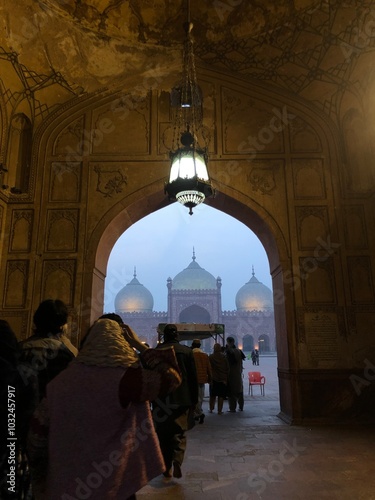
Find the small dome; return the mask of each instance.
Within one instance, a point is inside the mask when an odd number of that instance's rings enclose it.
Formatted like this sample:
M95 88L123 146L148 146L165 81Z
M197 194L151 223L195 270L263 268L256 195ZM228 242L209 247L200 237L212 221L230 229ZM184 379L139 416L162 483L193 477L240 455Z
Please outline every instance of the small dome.
M240 311L273 311L273 294L271 290L260 282L256 277L253 270L251 279L243 286L239 290L236 295L235 301L237 310Z
M136 277L136 273L134 270L134 278L123 288L117 293L115 300L115 309L116 313L145 312L152 312L154 303L153 297L149 290L140 283Z
M213 275L208 272L199 265L196 261L195 253L193 250L193 256L192 261L187 268L186 267L183 271L176 275L172 282L172 286L173 290L197 290L216 289L217 287L216 280Z

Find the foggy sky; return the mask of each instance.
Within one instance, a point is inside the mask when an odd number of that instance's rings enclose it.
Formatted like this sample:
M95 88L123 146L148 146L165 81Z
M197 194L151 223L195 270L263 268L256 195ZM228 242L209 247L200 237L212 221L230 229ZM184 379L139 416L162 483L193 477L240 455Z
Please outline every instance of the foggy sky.
M131 226L117 241L113 248L108 262L107 275L105 282L105 312L114 311L114 299L119 290L133 279L135 267L137 278L152 294L154 299L154 311L167 311L167 278L173 278L191 263L194 248L197 263L216 278L220 276L222 280L222 310L235 310L235 294L252 277L252 265L254 265L255 275L260 282L272 289L268 259L264 249L258 238L242 223L220 211L203 204L194 209L194 214L190 216L187 209L177 202L148 216Z

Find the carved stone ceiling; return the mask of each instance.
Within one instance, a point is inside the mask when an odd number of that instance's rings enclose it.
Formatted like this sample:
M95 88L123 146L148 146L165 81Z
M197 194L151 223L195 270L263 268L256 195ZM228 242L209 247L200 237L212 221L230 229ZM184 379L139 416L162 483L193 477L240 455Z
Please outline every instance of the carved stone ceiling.
M5 100L14 106L29 95L38 96L34 103L35 116L40 116L55 106L63 103L81 93L90 92L120 84L126 89L134 88L141 79L154 78L161 86L170 84L170 79L181 72L181 49L184 36L182 25L186 18L186 0L0 0L1 33L0 38L0 83ZM361 0L335 1L323 0L191 0L191 19L194 24L193 32L197 67L216 69L242 79L263 82L309 100L329 115L333 115L343 92L347 91L359 96L374 78L375 18L375 6L373 1Z

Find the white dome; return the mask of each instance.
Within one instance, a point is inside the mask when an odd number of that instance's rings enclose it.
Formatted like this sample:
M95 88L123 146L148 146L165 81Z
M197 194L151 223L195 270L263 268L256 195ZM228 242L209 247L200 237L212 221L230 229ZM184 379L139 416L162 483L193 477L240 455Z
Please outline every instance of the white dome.
M207 271L200 266L196 261L195 254L193 253L192 261L187 268L186 268L178 274L175 277L172 281L172 289L177 290L196 290L217 289L217 283L215 277Z
M135 312L152 312L154 303L153 297L150 291L140 283L136 277L136 273L134 273L134 278L123 288L117 293L115 300L115 310L117 314Z
M236 295L236 307L238 311L273 311L273 293L269 288L260 282L258 280L255 276L253 271L251 279L243 286L239 290Z

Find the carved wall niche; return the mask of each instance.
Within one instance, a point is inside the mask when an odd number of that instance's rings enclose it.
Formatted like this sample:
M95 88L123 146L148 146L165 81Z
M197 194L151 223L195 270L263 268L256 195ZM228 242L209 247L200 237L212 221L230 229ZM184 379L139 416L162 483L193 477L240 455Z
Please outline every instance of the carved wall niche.
M80 202L81 184L81 179L82 163L78 162L71 162L52 162L51 166L50 187L50 202Z
M352 303L355 304L374 303L375 301L371 262L370 257L366 256L358 256L356 257L347 257L347 262L351 297Z
M302 250L307 250L314 249L318 246L321 239L325 241L328 232L329 224L327 209L328 208L319 206L319 207L314 206L312 207L296 207L297 234L299 249Z
M364 210L363 206L345 206L344 209L344 224L345 222L344 230L346 245L348 249L368 249L368 243L366 226Z
M315 130L304 120L300 117L296 116L294 118L290 117L288 121L289 121L290 138L290 145L292 153L307 152L320 152L322 148L321 142L319 137Z
M257 154L267 153L280 153L284 152L284 132L286 125L285 108L280 108L274 105L224 87L222 87L221 99L222 105L222 116L223 152L227 154L250 154L253 159Z
M319 262L315 256L299 258L300 272L300 278L302 289L303 300L305 304L316 303L325 303L329 304L336 303L336 292L334 272L332 258L327 257L327 260Z
M159 136L158 145L158 154L165 154L169 152L173 147L174 135L175 131L172 123L171 124L172 116L170 102L170 93L165 91L161 91L158 96L158 132Z
M73 307L76 272L76 261L72 259L67 260L47 260L43 262L42 281L42 300L53 298L57 298L63 301L68 306Z
M365 194L373 192L374 178L372 174L374 153L368 135L365 133L368 129L365 119L357 110L351 109L345 115L343 121L343 133L347 159L345 173L345 182L348 193Z
M33 224L33 217L34 213L33 210L13 210L12 214L11 231L10 239L9 244L9 252L29 252L31 245L31 239Z
M7 159L6 164L8 171L6 179L6 183L9 187L24 193L28 191L31 161L32 136L33 130L30 118L23 113L15 113L12 118L10 127Z
M204 102L203 118L202 139L199 139L199 143L207 147L209 153L214 154L218 152L217 137L217 117L216 100L215 87L212 83L204 81L200 78L199 84L202 90Z
M5 284L3 308L25 308L26 294L28 282L29 270L29 260L11 260L7 262L5 276Z
M110 154L149 155L151 148L151 136L150 132L151 116L151 91L145 96L140 96L128 94L124 94L113 101L101 106L93 111L91 130L88 136L88 143L91 145L93 154L102 153Z
M83 138L84 125L85 121L84 118L84 114L82 116L67 125L59 134L56 138L53 147L53 155L61 156L63 155L71 159L72 155L77 155L81 156L83 151L84 143Z
M348 324L352 333L356 335L355 339L355 343L353 347L353 357L356 363L363 367L364 360L369 359L369 355L375 351L375 341L374 337L375 325L375 305L358 305L356 306L348 307L347 310Z
M6 127L4 126L3 111L3 106L4 104L2 95L1 94L0 101L0 154L2 158L4 156L5 146L5 131Z
M48 210L47 217L46 246L46 251L64 251L77 252L77 245L78 225L79 211L74 209L72 210L61 210L54 209Z
M292 162L293 180L294 194L296 199L322 199L326 198L326 191L324 173L322 160L318 159L293 159Z

